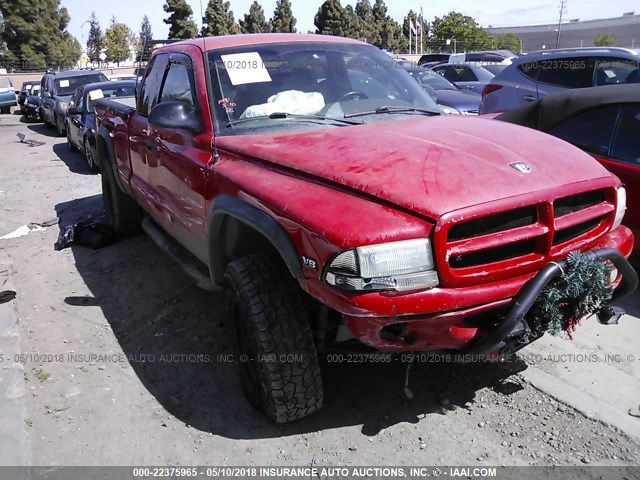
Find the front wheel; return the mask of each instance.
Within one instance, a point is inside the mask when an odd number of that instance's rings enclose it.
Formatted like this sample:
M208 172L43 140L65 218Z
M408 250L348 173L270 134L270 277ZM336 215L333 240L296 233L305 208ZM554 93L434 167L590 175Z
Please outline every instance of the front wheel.
M55 116L55 125L57 133L58 136L61 137L65 135L65 133L66 129L65 129L64 125L58 116Z
M70 136L70 131L68 127L66 130L66 136L68 149L73 152L77 150L76 146L74 145Z
M323 391L319 365L312 332L298 286L288 271L262 255L253 255L234 260L228 265L225 278L225 303L228 315L233 323L237 358L239 362L241 383L246 397L253 406L277 423L284 423L303 418L320 409L323 401Z

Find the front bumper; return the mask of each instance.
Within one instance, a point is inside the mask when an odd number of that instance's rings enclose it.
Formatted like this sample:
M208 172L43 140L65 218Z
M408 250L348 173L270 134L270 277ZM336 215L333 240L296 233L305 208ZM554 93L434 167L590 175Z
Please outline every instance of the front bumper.
M489 284L460 288L437 288L417 293L400 295L375 293L350 297L348 305L345 298L327 302L332 308L342 312L344 320L354 336L363 343L374 348L389 351L429 351L446 350L471 351L476 353L490 351L509 336L517 322L517 316L510 328L505 326L492 336L497 315L509 314L530 284L549 267L545 267L538 272ZM619 287L625 295L637 287L637 275L625 258L629 256L633 248L633 236L629 229L622 226L600 239L591 251L592 255L602 251L615 258L624 281ZM616 292L616 301L623 295ZM537 289L533 301L539 296ZM562 258L557 260L560 265Z

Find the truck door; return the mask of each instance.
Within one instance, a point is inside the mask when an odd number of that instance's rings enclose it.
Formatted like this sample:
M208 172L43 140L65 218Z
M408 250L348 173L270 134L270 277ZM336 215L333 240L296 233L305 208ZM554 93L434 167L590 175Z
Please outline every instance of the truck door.
M168 58L168 54L161 54L152 58L147 69L148 73L144 80L137 104L137 108L132 117L129 124L129 140L131 171L129 172L130 182L133 194L141 204L148 205L150 210L155 213L160 212L162 209L157 200L158 196L156 189L152 182L149 163L156 164L155 158L157 154L154 138L149 134L148 115L151 110L158 102L160 90L165 75Z
M147 154L150 182L157 191L161 209L161 216L158 220L164 229L202 260L206 260L205 209L206 181L207 164L212 160L211 135L201 134L183 129L150 128L149 136L155 143L155 156ZM179 101L186 103L190 109L202 118L204 109L208 115L206 105L199 105L194 78L193 60L185 54L170 54L158 102Z

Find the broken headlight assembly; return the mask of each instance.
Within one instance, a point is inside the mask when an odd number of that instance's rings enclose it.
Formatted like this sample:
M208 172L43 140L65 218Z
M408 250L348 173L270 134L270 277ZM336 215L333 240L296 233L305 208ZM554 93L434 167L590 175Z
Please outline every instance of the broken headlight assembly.
M433 288L439 284L439 279L434 264L430 239L416 239L354 248L340 253L334 257L325 270L324 279L327 284L346 290L357 291L367 291L386 290L407 291Z

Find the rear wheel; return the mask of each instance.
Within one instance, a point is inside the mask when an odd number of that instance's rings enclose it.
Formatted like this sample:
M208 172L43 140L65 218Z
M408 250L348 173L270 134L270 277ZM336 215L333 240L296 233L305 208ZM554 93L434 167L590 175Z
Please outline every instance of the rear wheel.
M0 113L3 114L9 114L10 112L10 107L8 106L4 107L1 107L0 109Z
M132 198L120 190L117 185L112 171L109 165L105 165L101 176L102 183L103 199L106 221L114 230L119 237L131 236L140 232L143 213L141 209Z
M65 130L64 125L58 116L56 115L54 118L56 130L59 137L66 135L65 134Z
M306 311L299 292L299 287L288 271L263 255L252 255L232 261L228 266L225 278L225 303L229 317L233 322L236 350L243 390L250 403L275 422L284 423L303 418L320 409L323 401L322 383L316 350Z

